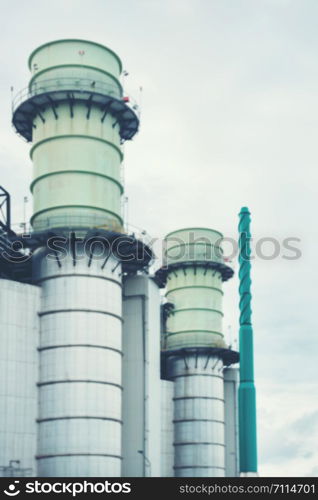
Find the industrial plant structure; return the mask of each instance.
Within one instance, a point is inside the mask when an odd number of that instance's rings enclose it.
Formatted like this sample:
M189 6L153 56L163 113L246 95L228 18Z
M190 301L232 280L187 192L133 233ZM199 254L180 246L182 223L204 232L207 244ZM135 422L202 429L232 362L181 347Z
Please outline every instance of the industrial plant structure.
M117 55L105 46L89 41L71 39L51 42L37 48L28 59L31 77L28 87L17 95L13 104L13 124L18 134L31 143L33 212L30 233L22 234L13 231L10 218L10 195L3 189L1 198L8 211L0 227L0 332L2 349L0 355L0 475L50 477L121 477L155 476L212 477L256 473L256 459L240 469L238 447L238 353L226 345L222 329L223 283L232 277L233 271L224 260L221 246L222 234L206 227L182 229L166 235L163 261L155 273L149 272L154 256L146 236L126 229L122 213L123 181L122 177L123 143L133 138L139 127L139 106L124 94L120 80L122 65ZM256 429L249 450L256 442ZM251 298L243 292L245 303Z

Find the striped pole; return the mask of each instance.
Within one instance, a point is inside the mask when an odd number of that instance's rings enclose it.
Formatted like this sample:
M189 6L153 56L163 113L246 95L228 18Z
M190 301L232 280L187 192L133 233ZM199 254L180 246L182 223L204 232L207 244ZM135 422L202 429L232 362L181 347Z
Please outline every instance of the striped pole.
M251 256L250 242L251 238L250 227L250 213L247 207L243 207L239 215L239 277L240 283L239 287L240 301L239 305L240 311L240 326L239 335L240 357L240 382L238 395L239 403L239 439L240 461L240 471L242 476L250 476L257 475L257 449L256 426L256 394L254 382L253 339L253 331L251 319L251 279L250 275L251 267L250 254Z

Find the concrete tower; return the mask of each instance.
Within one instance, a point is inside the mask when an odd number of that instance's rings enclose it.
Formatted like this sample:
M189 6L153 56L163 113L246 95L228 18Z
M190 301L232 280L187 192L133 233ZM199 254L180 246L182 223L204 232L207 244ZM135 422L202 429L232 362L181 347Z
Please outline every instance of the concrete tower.
M28 243L34 252L34 280L42 289L40 312L40 339L38 347L40 363L38 386L38 438L37 459L39 476L121 476L122 394L122 275L147 265L152 253L132 236L124 235L121 211L122 184L119 170L123 156L121 144L137 132L139 123L136 111L124 98L119 80L122 67L119 57L108 48L96 43L80 40L59 40L41 46L30 55L29 64L32 76L27 90L20 93L14 103L13 123L18 133L33 143L31 154L34 170L31 186L34 204L31 222L33 229Z
M166 236L165 267L160 270L159 276L166 279L166 298L170 306L165 330L163 351L166 368L167 377L174 382L173 402L174 406L174 475L180 477L225 476L224 387L223 368L238 360L238 355L227 347L222 334L222 283L233 276L233 270L224 264L220 244L223 236L215 230L200 228L191 228L176 231Z

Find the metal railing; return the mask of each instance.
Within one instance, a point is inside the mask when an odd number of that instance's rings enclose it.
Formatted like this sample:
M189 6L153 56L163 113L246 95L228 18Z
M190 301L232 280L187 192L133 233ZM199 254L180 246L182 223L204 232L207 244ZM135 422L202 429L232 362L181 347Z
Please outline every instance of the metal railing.
M63 228L63 231L74 231L74 229L98 229L117 232L126 235L132 236L146 244L152 246L153 242L153 238L142 228L128 224L125 224L125 229L121 226L113 219L109 218L106 216L90 215L86 216L76 215L65 215L61 216L52 216L35 221L35 227L32 227L30 223L16 223L12 225L12 229L16 232L17 235L27 235L35 232L52 230L60 228Z
M12 100L12 114L24 102L33 97L39 95L49 92L66 91L70 93L70 100L72 97L72 93L88 92L111 96L119 100L123 100L137 115L139 118L139 106L135 99L127 95L123 95L122 90L117 86L110 83L98 81L91 78L79 78L75 77L65 77L42 80L40 79L35 81L29 86L19 91Z
M33 472L33 468L24 468L20 467L20 460L10 460L9 465L4 466L0 464L0 477L31 477ZM11 496L15 496L17 494L12 492Z

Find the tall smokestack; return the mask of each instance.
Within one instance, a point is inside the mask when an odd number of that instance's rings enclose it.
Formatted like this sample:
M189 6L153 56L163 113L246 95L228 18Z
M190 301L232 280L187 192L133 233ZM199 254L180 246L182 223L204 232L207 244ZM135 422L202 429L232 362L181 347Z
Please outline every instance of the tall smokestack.
M40 322L38 401L38 476L121 476L122 394L122 274L148 265L150 255L141 252L143 245L133 237L124 237L121 210L122 183L119 171L123 155L121 145L126 140L132 138L138 129L139 121L135 111L123 96L119 79L122 68L121 61L115 53L106 47L93 42L80 40L58 40L41 46L30 55L29 64L32 76L27 90L20 93L14 103L13 123L18 133L34 144L31 150L34 172L32 184L34 207L31 223L33 228L29 241L34 253L34 281L42 287Z
M168 378L174 381L174 394L173 398L174 408L174 475L178 477L219 477L225 475L224 391L223 367L239 360L237 354L228 348L223 337L222 322L222 300L223 296L222 283L233 276L233 270L224 263L221 246L222 235L215 230L203 228L191 228L176 231L166 236L166 268L161 270L161 274L166 273L166 299L173 305L167 318L163 356L166 358Z
M257 447L256 424L256 394L254 382L253 339L253 332L251 318L251 279L250 275L251 267L250 257L251 253L250 244L251 237L250 228L250 213L247 207L243 207L239 215L239 263L240 267L239 272L240 286L239 284L240 301L239 305L240 309L240 329L239 333L240 361L239 408L239 435L240 467L241 475L246 476L252 476L257 475Z

